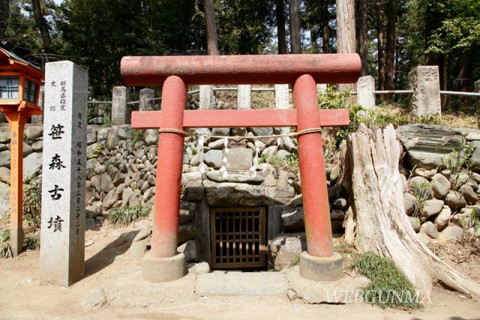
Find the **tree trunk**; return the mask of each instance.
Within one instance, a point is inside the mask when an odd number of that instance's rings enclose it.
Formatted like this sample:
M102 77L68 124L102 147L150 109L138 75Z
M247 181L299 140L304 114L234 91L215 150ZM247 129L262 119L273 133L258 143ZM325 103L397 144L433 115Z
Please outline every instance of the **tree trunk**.
M368 34L367 19L368 19L367 12L367 0L358 0L358 39L359 53L362 63L361 76L365 76L369 74L368 69L368 62L367 58L368 52L368 37L367 32Z
M215 19L215 14L213 0L204 0L204 10L206 26L207 36L207 46L209 55L219 55L218 45L218 41L217 30Z
M290 35L291 49L291 53L296 54L301 54L302 52L301 44L300 27L299 1L300 0L289 0L290 23Z
M278 46L278 53L281 54L287 54L286 34L285 23L285 10L284 1L282 0L276 0L276 16L277 24Z
M394 90L394 69L395 53L396 31L396 21L397 17L396 12L396 0L391 0L387 2L386 13L387 11L387 39L386 44L385 67L385 90ZM393 94L386 94L387 99L393 99Z
M378 62L377 60L378 66L378 90L384 90L385 71L384 69L385 65L384 44L384 31L383 22L384 16L383 7L379 4L377 7L376 25L377 35L377 48ZM383 93L382 98L383 100Z
M10 11L9 8L10 0L0 0L0 38L4 39L5 37L5 33L9 16Z
M31 0L36 24L40 32L42 41L43 43L43 47L46 53L52 53L53 51L48 25L46 21L42 12L40 1L41 0Z
M330 14L328 10L328 0L324 0L322 6L321 16L322 32L322 52L325 53L329 53L330 51L329 40L330 42L330 30L329 26Z
M354 0L336 0L337 31L337 53L356 53L356 42L355 19L355 5ZM339 84L338 87L340 91L348 90L352 90L354 86L353 84Z
M465 277L443 262L422 242L418 240L405 212L403 201L403 188L398 166L400 158L401 148L392 125L388 125L385 130L371 130L362 125L358 132L350 135L347 140L348 148L347 164L352 172L353 210L353 218L355 222L354 241L355 245L360 252L372 252L381 256L391 258L418 290L423 297L430 292L432 285L432 279L443 283L449 287L468 295L480 295L480 284ZM352 225L351 221L347 225L349 229L348 239L352 240Z

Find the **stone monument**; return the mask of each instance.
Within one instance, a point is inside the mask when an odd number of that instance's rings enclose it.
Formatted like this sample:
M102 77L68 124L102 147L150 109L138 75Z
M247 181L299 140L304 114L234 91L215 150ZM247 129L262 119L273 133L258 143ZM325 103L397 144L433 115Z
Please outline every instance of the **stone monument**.
M416 116L423 116L435 114L441 116L441 109L440 86L438 66L418 66L409 73L409 82L410 86L413 91L412 99L411 103L412 107L412 113Z
M128 104L130 97L130 93L127 87L123 86L114 86L112 92L112 125L119 125L130 124L131 111Z
M365 77L360 77L357 83L357 103L366 109L375 109L375 79L371 76L363 76Z
M43 166L42 189L41 242L40 261L40 271L41 283L50 283L62 286L68 286L79 280L84 272L85 218L86 147L88 82L88 72L69 61L46 63L45 89Z

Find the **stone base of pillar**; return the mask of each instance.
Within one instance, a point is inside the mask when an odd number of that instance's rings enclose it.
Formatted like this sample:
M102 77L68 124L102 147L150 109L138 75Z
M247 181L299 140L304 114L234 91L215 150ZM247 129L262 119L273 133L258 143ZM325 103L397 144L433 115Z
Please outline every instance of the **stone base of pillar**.
M343 276L343 262L342 258L340 254L336 253L331 257L317 257L309 255L305 250L300 256L300 274L303 278L316 281L333 281L341 279Z
M143 277L145 281L152 282L167 282L179 279L186 275L185 255L182 252L172 257L164 258L156 258L151 256L149 252L144 256L142 265L143 267Z

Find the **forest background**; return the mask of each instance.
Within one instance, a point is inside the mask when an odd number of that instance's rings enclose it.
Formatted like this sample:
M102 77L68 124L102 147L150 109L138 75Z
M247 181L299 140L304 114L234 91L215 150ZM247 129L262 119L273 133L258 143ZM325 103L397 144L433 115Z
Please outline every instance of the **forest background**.
M91 97L97 99L110 98L112 86L121 84L119 63L122 57L128 55L243 54L268 54L358 52L362 59L362 74L375 76L377 90L407 89L408 71L419 65L439 65L441 90L472 91L474 82L480 78L480 0L385 0L381 1L361 0L146 0L0 0L0 45L26 59L41 66L48 62L68 59L84 67L89 71ZM348 35L350 48L341 47L341 38ZM338 22L346 23L347 29Z

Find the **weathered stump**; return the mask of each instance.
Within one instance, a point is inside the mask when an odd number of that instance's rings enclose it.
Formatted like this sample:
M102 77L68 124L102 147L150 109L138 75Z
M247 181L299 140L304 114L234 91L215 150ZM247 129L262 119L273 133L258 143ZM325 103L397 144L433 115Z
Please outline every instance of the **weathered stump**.
M393 126L389 125L385 130L370 130L364 126L356 133L349 135L347 163L351 172L353 197L353 209L347 217L346 226L346 240L354 244L360 252L373 252L381 256L391 258L419 291L422 296L430 292L432 281L438 281L451 288L468 295L480 295L480 284L465 277L437 257L425 244L418 240L405 212L403 200L403 190L398 166L401 152L401 146L397 139Z

